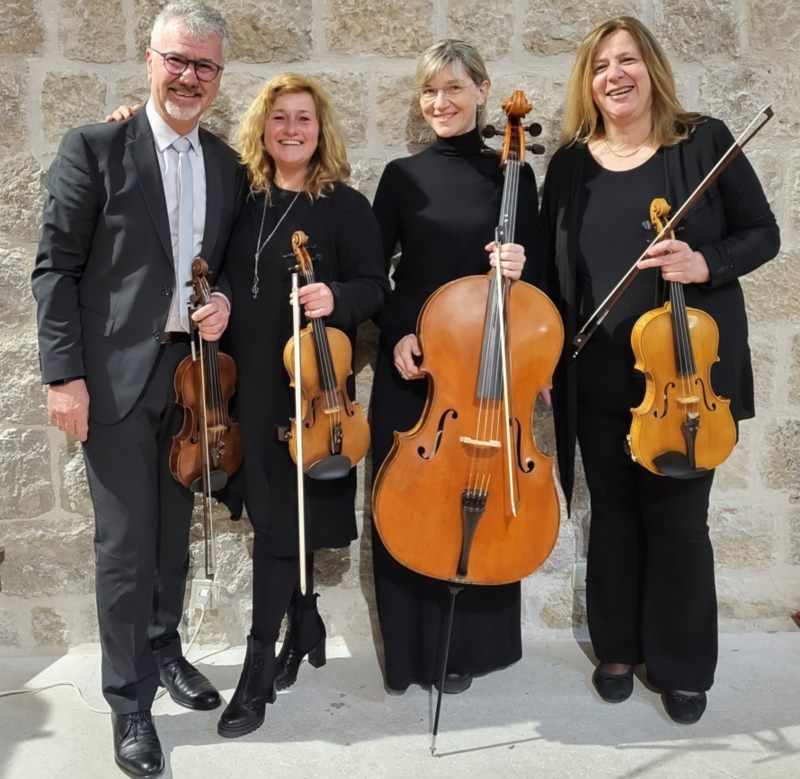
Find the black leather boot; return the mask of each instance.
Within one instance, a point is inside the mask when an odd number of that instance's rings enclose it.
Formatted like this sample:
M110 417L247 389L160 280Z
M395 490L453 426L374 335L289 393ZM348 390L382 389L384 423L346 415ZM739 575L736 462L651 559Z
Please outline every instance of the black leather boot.
M274 643L266 644L250 635L247 640L247 649L243 669L234 696L221 715L217 729L220 736L227 738L235 738L248 734L262 725L264 720L266 703L274 703L276 698L275 685L276 664L275 659Z
M313 667L318 668L326 664L326 628L316 608L316 600L319 596L315 595L313 608L300 609L291 606L287 629L282 648L277 658L278 672L276 678L276 689L283 690L293 685L296 681L299 668L304 657L308 655L308 661Z

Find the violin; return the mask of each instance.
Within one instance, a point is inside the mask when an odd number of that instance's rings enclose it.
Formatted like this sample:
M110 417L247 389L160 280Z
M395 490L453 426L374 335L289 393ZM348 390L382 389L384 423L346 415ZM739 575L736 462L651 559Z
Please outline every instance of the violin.
M349 338L343 331L325 326L324 318L311 320L300 333L300 377L295 367L295 336L289 339L282 354L292 388L299 379L302 396L302 414L300 420L302 435L302 463L305 474L314 479L329 480L345 477L365 455L370 443L369 426L360 404L350 398L345 384L352 373L352 348ZM299 270L307 284L316 282L313 264L307 250L308 236L298 229L292 235L292 248ZM290 456L297 463L298 422L297 415L291 420L288 438Z
M645 313L636 321L631 334L631 342L636 360L634 367L646 375L645 397L638 407L631 409L632 421L628 442L631 458L653 473L676 478L697 478L722 463L734 448L737 436L735 423L730 411L730 401L716 395L710 383L710 367L718 360L719 331L713 318L703 310L686 307L682 282L669 282L669 301L659 308ZM650 220L657 233L661 233L670 208L666 200L657 197L650 204ZM665 232L665 236L674 237L674 233Z
M417 333L423 356L420 370L429 377L428 396L421 418L409 432L395 432L393 445L380 469L373 488L372 517L385 547L401 564L421 574L457 584L503 584L518 581L536 569L550 554L559 530L559 505L553 476L552 459L537 448L532 425L536 396L549 385L563 342L563 325L555 306L545 294L528 283L503 278L498 264L491 275L462 277L442 286L429 297L419 314ZM519 180L525 154L523 118L531 109L523 92L517 91L503 105L507 118L503 153L504 183L496 246L513 241Z
M198 325L189 317L192 329L191 352L177 367L174 380L176 403L183 407L184 415L181 430L174 436L169 461L171 475L187 489L203 494L206 578L214 579L215 563L212 520L209 505L212 492L222 489L241 464L242 458L239 424L231 420L228 411L230 399L235 391L236 377L236 364L230 356L219 351L217 342L207 342L201 338ZM191 312L211 302L211 288L207 280L208 268L206 261L198 257L192 262L192 280L193 292L189 302Z

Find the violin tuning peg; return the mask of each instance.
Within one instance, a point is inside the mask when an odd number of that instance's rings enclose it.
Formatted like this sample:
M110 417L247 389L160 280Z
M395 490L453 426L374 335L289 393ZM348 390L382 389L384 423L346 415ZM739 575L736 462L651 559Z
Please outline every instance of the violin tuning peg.
M533 154L540 155L544 154L546 150L544 146L540 144L532 144L525 147L528 150Z
M501 133L491 124L487 124L482 129L481 133L484 138L491 138Z
M526 129L529 134L533 137L538 137L542 132L542 128L541 124L537 123L531 123Z

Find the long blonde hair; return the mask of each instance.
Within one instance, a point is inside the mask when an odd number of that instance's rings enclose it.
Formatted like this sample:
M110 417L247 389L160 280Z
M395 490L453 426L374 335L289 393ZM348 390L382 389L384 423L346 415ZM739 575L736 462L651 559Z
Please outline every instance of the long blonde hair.
M263 137L265 122L279 96L283 94L303 92L311 96L315 105L319 127L318 146L311 158L307 169L304 190L311 199L319 198L332 189L336 182L345 181L349 178L350 170L342 131L335 117L329 98L319 84L311 78L292 73L285 73L275 77L266 83L243 116L238 131L238 144L241 160L248 172L250 183L250 190L252 194L266 193L267 197L275 175L275 163L264 147Z
M648 28L637 19L627 16L619 16L599 23L584 39L578 49L568 83L561 140L561 146L579 142L587 143L604 136L605 132L603 118L594 102L592 91L593 65L596 52L601 42L609 35L619 30L625 30L630 34L638 46L649 75L652 87L652 140L661 145L674 145L687 137L691 129L699 120L699 115L685 111L679 101L673 73L665 52Z

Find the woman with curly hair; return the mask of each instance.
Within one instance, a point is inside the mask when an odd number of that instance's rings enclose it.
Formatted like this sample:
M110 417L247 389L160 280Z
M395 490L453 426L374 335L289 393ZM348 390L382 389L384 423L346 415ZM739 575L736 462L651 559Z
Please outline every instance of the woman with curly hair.
M219 720L219 735L238 738L263 724L266 703L275 702L275 690L290 686L305 655L315 667L325 663L325 628L317 611L311 580L305 595L299 590L296 473L286 441L278 433L293 415L293 394L283 362L283 349L292 332L290 259L292 232L303 229L321 260L314 271L318 282L301 287L298 300L307 320L325 317L328 325L343 330L354 342L357 325L378 312L388 292L378 228L367 200L345 183L350 173L344 142L327 97L315 80L285 73L267 82L246 112L239 131L239 149L250 180L250 192L230 241L225 266L231 289L230 349L238 367L237 399L242 432L245 507L254 528L252 623L243 670L235 694ZM346 547L357 535L354 505L356 474L354 468L347 477L326 481L305 478L305 504L309 578L313 571L313 551L322 547ZM277 660L275 646L284 614L289 613L289 631ZM351 397L354 390L352 376L348 382Z

